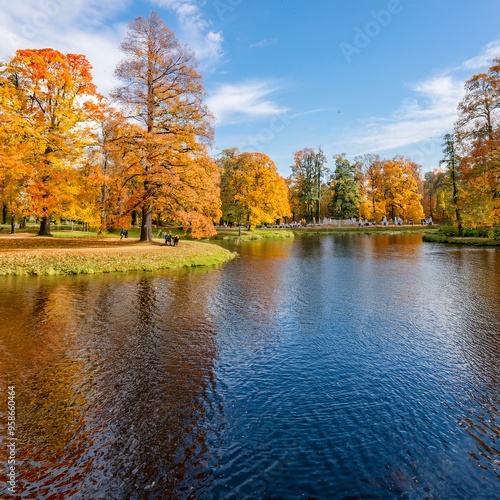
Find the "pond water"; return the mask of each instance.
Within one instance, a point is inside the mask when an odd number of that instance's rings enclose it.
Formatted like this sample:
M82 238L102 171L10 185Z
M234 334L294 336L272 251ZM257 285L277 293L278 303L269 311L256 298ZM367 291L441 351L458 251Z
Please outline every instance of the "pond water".
M16 489L18 498L144 499L179 498L221 499L244 498L374 498L499 499L500 484L500 252L494 249L472 249L426 244L416 235L382 236L365 235L247 243L234 247L242 257L216 269L168 273L42 278L3 278L0 286L2 423L6 423L7 386L16 386ZM0 459L7 460L5 444Z

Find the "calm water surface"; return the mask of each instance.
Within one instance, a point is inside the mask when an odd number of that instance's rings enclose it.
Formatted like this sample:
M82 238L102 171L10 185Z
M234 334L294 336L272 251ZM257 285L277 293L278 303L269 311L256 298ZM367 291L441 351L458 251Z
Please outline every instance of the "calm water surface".
M17 480L18 498L145 499L322 498L499 499L500 483L500 254L499 250L458 248L422 243L419 236L365 236L298 239L292 242L253 242L236 247L242 257L217 269L174 273L58 278L9 278L0 281L2 424L6 424L6 385L16 385L19 472ZM0 458L6 460L5 445Z

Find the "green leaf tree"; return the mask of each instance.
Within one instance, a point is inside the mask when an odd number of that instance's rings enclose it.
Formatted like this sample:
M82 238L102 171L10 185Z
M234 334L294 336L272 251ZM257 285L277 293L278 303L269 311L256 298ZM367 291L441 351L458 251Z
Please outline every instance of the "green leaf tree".
M341 219L347 219L358 215L358 209L362 199L357 178L357 164L352 164L346 159L345 154L334 156L335 162L335 169L334 173L331 177L332 194L331 213L335 218Z
M318 223L321 216L321 205L322 187L326 175L329 171L326 165L326 157L320 147L317 153L314 149L306 148L294 153L294 165L291 167L292 173L291 177L293 190L295 192L301 206L301 215L308 222L312 222L314 218Z

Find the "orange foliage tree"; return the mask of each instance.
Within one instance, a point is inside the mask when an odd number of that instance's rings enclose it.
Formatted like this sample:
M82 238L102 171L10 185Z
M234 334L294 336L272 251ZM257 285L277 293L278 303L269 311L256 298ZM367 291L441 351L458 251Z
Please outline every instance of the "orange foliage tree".
M421 202L422 198L419 188L419 182L420 178L419 174L420 166L403 157L398 157L384 162L383 173L383 190L386 212L390 218L400 217L404 220L420 220L425 216Z
M129 229L131 222L131 214L139 205L141 200L136 193L140 186L139 179L141 175L140 158L137 153L136 138L141 136L142 132L139 126L126 120L120 111L110 106L104 106L102 110L102 119L99 125L96 142L87 155L83 168L86 193L82 195L82 202L87 209L98 215L99 220L97 224L98 234L102 234L106 229L120 227Z
M23 119L22 110L22 102L15 88L3 73L0 77L0 194L5 210L11 214L11 232L14 232L15 218L20 216L22 218L29 215L29 206L27 194L28 182L31 176L33 159L40 153L39 144L32 140L35 134L31 123Z
M392 159L383 159L376 155L367 155L357 159L363 173L363 191L365 199L361 204L359 212L362 218L381 220L385 216L393 219L398 217L404 220L421 220L424 216L420 186L422 181L420 175L420 166L401 156L397 156Z
M463 194L463 215L464 224L470 226L500 224L500 218L500 58L495 58L487 73L481 73L473 76L465 83L465 95L458 107L459 116L455 126L455 133L457 140L457 154L460 165L459 171L464 189Z
M152 241L152 219L154 209L168 218L182 223L185 229L190 229L195 237L209 236L215 234L213 222L221 217L220 204L219 177L217 166L208 153L208 146L213 137L212 118L204 102L205 94L201 76L196 69L197 63L191 51L177 41L174 34L154 11L147 18L139 17L130 23L128 33L120 48L126 56L118 65L115 74L124 84L114 90L113 96L123 107L126 117L135 120L141 128L128 138L135 154L134 175L129 178L134 184L134 195L136 203L142 212L141 241Z
M432 171L426 172L424 178L424 186L423 203L425 214L431 217L435 220L441 222L452 216L449 209L453 208L453 189L450 189L450 185L453 181L450 170L435 169Z
M261 153L241 153L236 149L224 150L219 159L219 165L221 173L221 182L223 218L228 223L244 223L251 229L265 223L273 223L286 217L290 217L291 213L288 197L288 189L284 178L280 176L274 163L269 157Z
M17 50L15 57L1 68L3 82L9 93L16 96L16 109L10 124L18 122L23 129L23 136L17 136L19 147L26 140L33 148L30 155L17 156L25 171L23 182L23 194L28 198L29 212L41 220L39 235L50 235L50 223L52 218L58 216L79 217L78 203L81 192L79 170L86 148L94 142L95 121L98 117L100 98L92 81L91 67L84 55L63 54L53 49Z

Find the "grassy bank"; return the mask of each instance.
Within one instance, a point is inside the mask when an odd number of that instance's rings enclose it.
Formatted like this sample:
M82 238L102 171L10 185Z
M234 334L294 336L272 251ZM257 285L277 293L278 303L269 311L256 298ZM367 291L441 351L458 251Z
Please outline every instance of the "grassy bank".
M115 239L83 239L23 237L2 237L0 241L0 275L50 275L89 274L130 271L153 271L163 269L176 269L184 267L207 266L221 264L234 258L236 254L213 244L191 241L183 241L176 247L160 245L141 244L129 240L125 243Z
M252 231L242 230L241 236L238 236L238 229L217 229L217 235L211 240L240 241L250 241L266 239L284 239L298 237L333 235L379 234L391 235L398 234L420 234L436 232L438 228L418 225L413 226L367 226L363 227L353 226L313 226L284 229L256 229Z
M461 245L476 246L500 246L500 240L490 238L480 237L464 237L448 236L437 233L431 234L425 234L423 237L423 241L429 242Z
M438 229L426 226L417 225L413 226L361 226L328 226L324 227L318 226L295 228L291 230L296 236L304 236L343 235L370 234L382 234L386 235L405 234L421 234L434 232Z
M217 229L217 235L210 239L214 240L235 241L254 241L266 239L286 239L293 238L294 234L291 230L283 229L257 229L250 231L246 230L242 230L240 236L238 229Z

